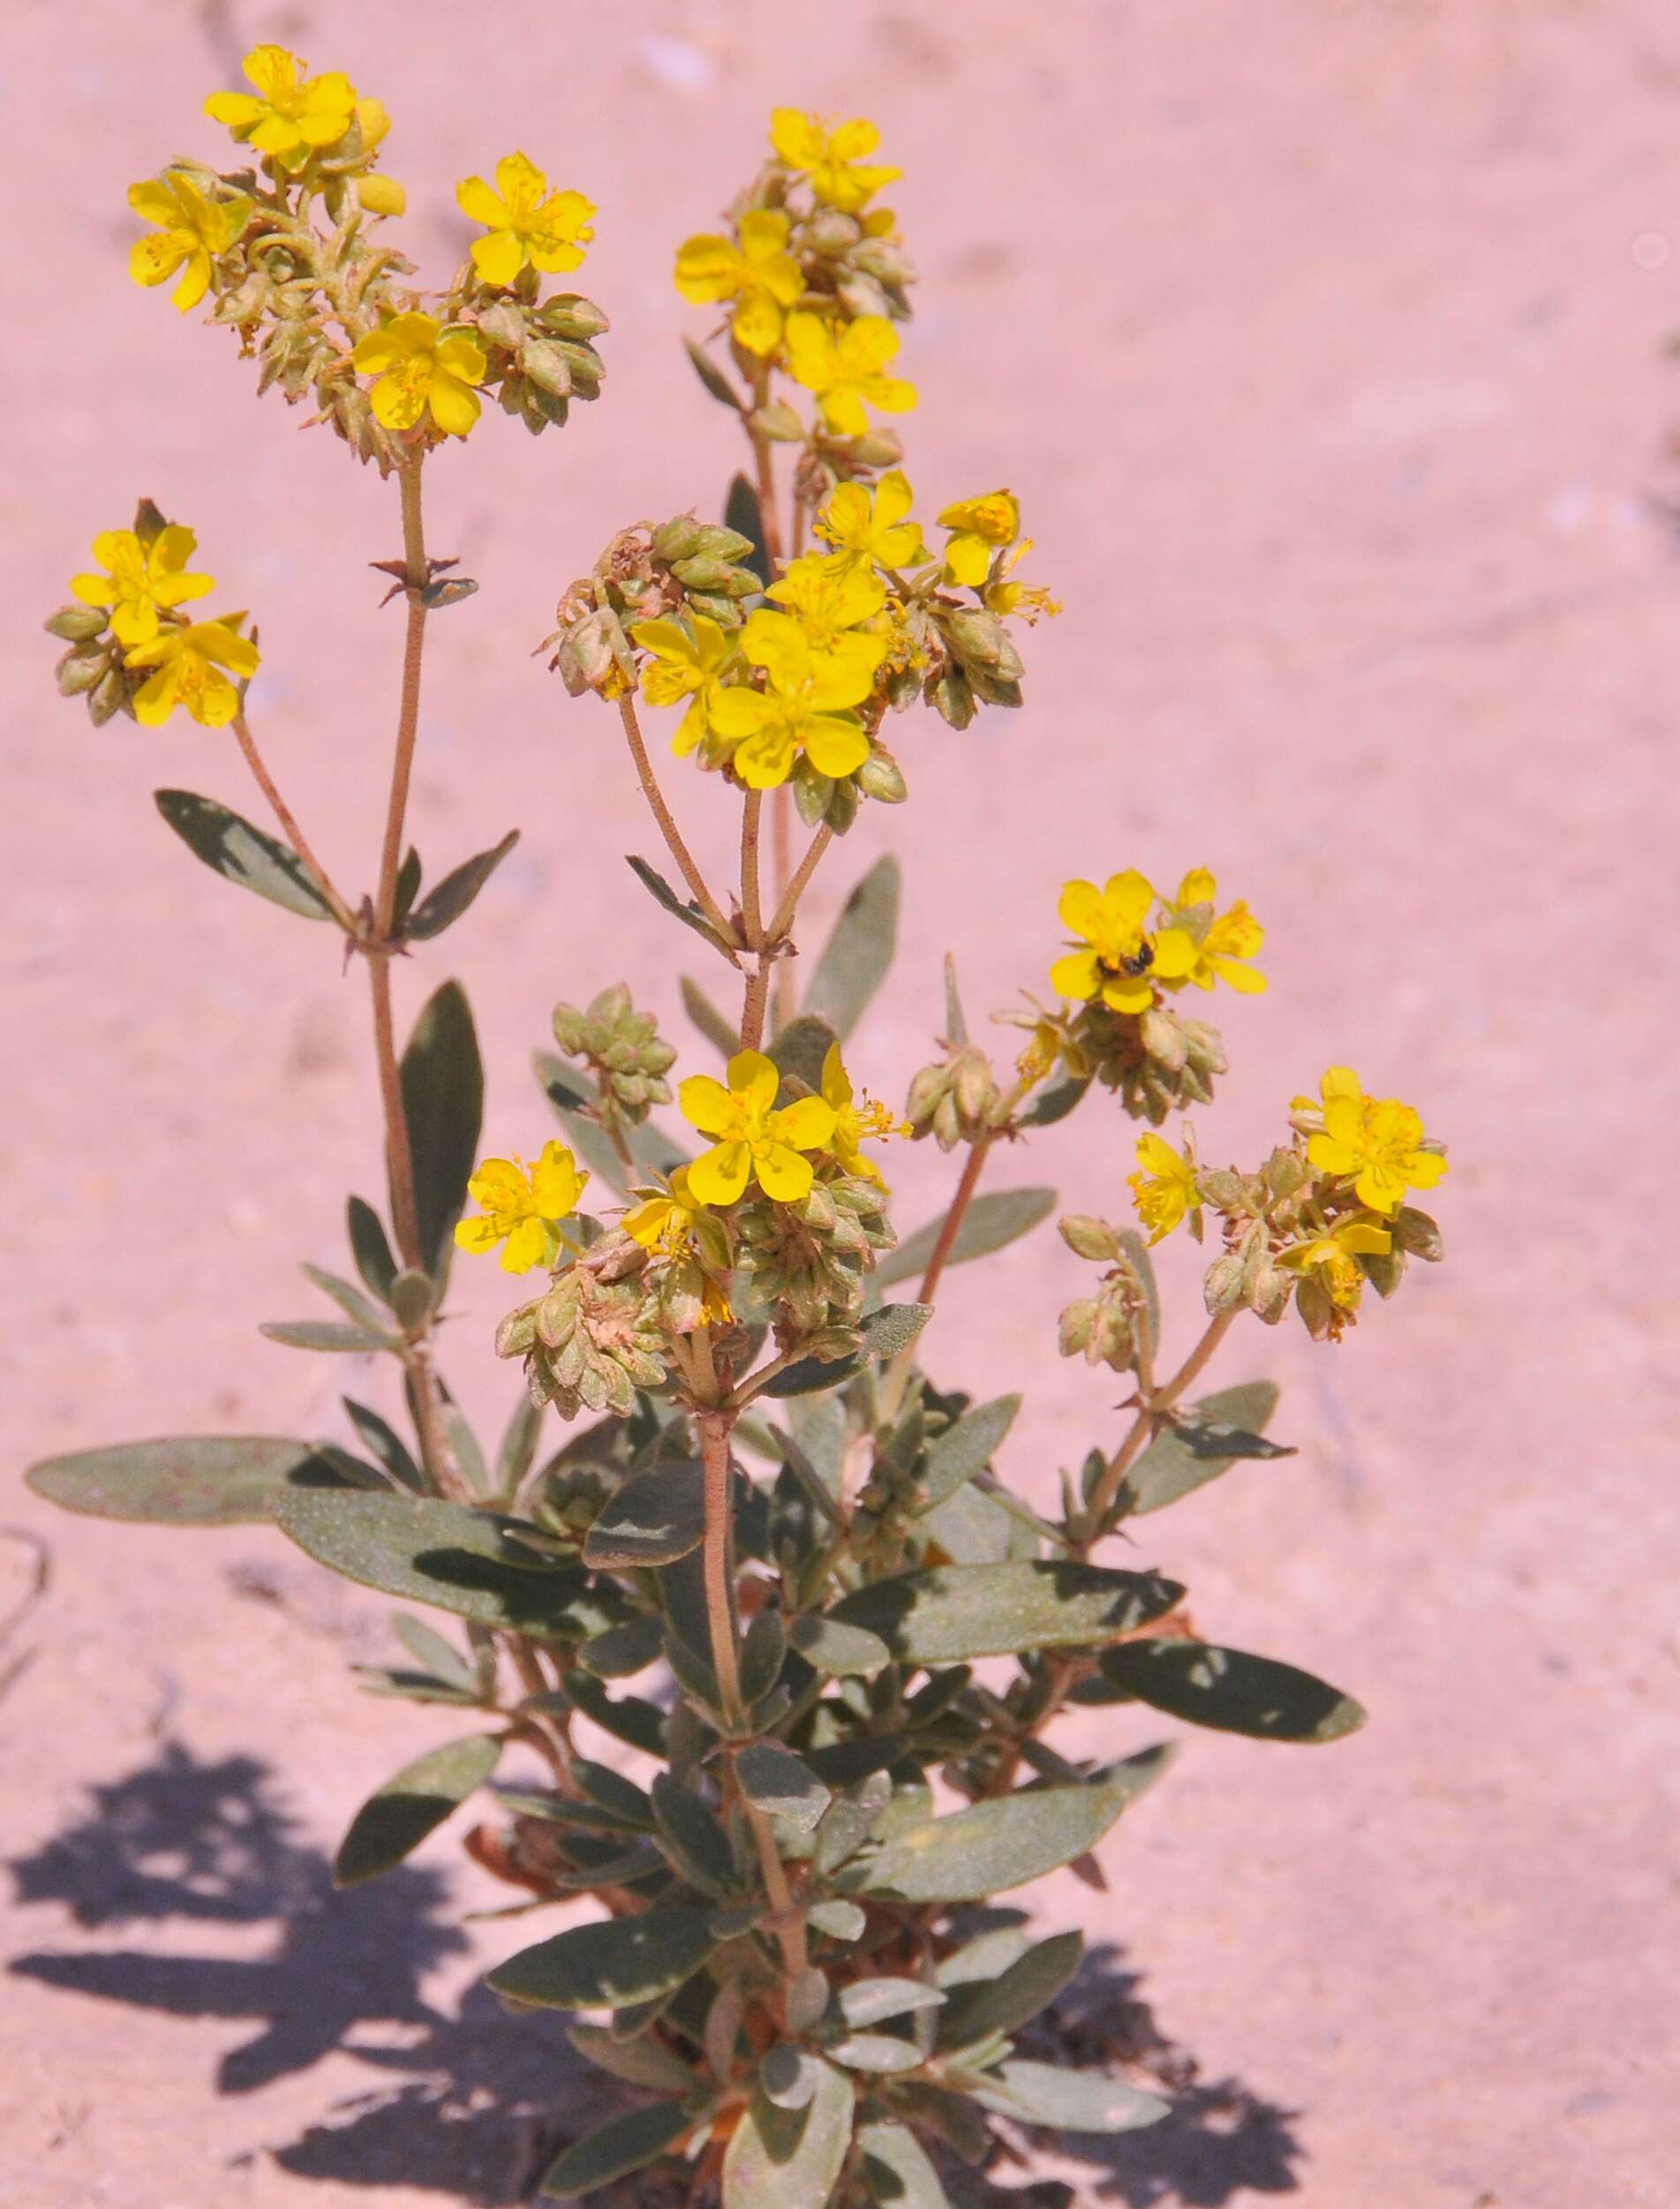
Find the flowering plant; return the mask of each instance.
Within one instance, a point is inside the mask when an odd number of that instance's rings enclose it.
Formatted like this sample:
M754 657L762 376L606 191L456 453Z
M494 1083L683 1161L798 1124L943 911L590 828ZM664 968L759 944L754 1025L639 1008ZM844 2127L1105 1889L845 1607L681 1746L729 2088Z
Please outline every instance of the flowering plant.
M1206 1639L1180 1585L1112 1545L1138 1522L1246 1462L1291 1454L1265 1435L1277 1392L1262 1382L1192 1393L1242 1314L1337 1341L1440 1240L1412 1198L1447 1172L1415 1111L1332 1066L1253 1170L1204 1165L1186 1115L1209 1104L1226 1052L1187 992L1263 992L1262 925L1198 864L1167 895L1134 866L1067 883L1041 952L1049 991L999 1014L1023 1039L1002 1067L971 1035L949 961L942 1037L898 1111L865 1090L863 1020L895 948L897 863L870 867L815 956L802 928L804 893L862 807L909 795L896 727L928 705L953 729L1022 699L1021 630L1058 608L1016 572L1029 548L1006 488L920 509L893 428L918 398L896 367L913 285L872 124L776 110L767 159L721 222L678 248L676 287L712 320L689 352L707 392L738 418L749 461L714 524L692 510L627 524L561 596L548 649L567 690L611 706L676 880L632 856L635 876L739 991L738 1010L685 980L683 1002L718 1070L690 1069L622 984L557 1009L539 1076L557 1126L526 1158L479 1156L484 1074L465 991L443 981L398 1051L392 966L460 923L520 833L427 880L404 827L430 622L477 587L426 550L422 489L441 449L481 434L485 396L539 434L601 390L601 310L546 282L584 263L597 209L516 151L457 189L479 236L443 292L423 290L391 236L404 194L378 167L389 119L347 79L267 45L206 109L251 158L225 170L184 159L134 187L133 275L233 331L260 376L397 484L403 554L383 563L406 627L393 767L374 889L352 896L324 868L268 769L248 710L263 656L245 612L209 613L193 533L143 500L130 528L105 528L49 629L64 645L57 682L92 719L230 731L281 833L188 791L159 791L163 818L207 868L320 929L366 978L388 1174L384 1203L348 1200L351 1278L305 1268L336 1313L265 1330L301 1350L388 1361L409 1429L355 1399L330 1438L196 1436L99 1448L34 1467L34 1487L71 1509L184 1527L265 1520L328 1569L454 1618L455 1637L403 1617L404 1658L362 1684L453 1713L456 1732L373 1792L338 1851L342 1882L377 1876L511 1766L465 1846L535 1910L567 1920L490 1972L504 1999L574 2013L571 2043L636 2099L569 2141L543 2183L567 2198L658 2163L730 2209L944 2201L950 2172L1039 2127L1124 2130L1166 2113L1154 2092L1021 2054L1021 2036L1079 1968L1081 1938L975 1909L1066 1865L1098 1881L1094 1850L1167 1765L1158 1742L1082 1760L1054 1745L1066 1708L1145 1710L1266 1740L1322 1744L1360 1723L1360 1707L1303 1670ZM1096 1278L1059 1316L1062 1351L1121 1376L1124 1412L1041 1511L1001 1469L1019 1402L942 1387L926 1354L945 1270L995 1252L1047 1218L1053 1191L981 1187L993 1154L1074 1112L1137 1120L1129 1222L1072 1212L1059 1232ZM532 1278L495 1338L525 1383L496 1449L481 1447L441 1368L447 1286L457 1251ZM739 800L738 886L689 847L644 729L667 712L669 752ZM1200 1336L1172 1361L1149 1248L1179 1229L1213 1241ZM929 1140L963 1161L943 1213L901 1238L887 1184L893 1143Z

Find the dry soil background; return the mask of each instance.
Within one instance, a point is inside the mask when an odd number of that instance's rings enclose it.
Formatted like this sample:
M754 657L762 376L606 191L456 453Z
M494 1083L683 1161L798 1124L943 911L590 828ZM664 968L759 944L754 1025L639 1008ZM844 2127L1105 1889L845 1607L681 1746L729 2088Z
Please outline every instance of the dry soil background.
M296 1263L336 1263L343 1194L375 1172L364 1003L328 948L273 909L217 885L175 848L151 810L161 781L247 802L231 747L186 725L91 734L53 697L36 627L96 532L147 492L195 524L226 601L260 611L267 661L258 705L284 783L341 876L370 873L399 647L365 562L396 549L393 496L275 405L257 403L229 342L127 283L124 186L177 151L212 152L196 115L258 35L379 91L420 257L441 271L460 248L450 186L517 143L601 202L585 283L614 316L607 396L539 444L498 417L434 469L433 531L482 593L436 623L414 822L434 871L522 823L525 841L430 974L460 966L493 1068L487 1135L528 1150L545 1109L523 1069L555 999L625 975L678 1027L668 926L628 879L647 833L610 716L569 703L533 658L559 589L612 531L719 494L730 426L692 382L668 276L673 245L750 170L771 105L880 117L923 277L910 473L929 506L1008 479L1068 607L1032 641L1028 707L960 738L923 720L904 746L915 802L869 812L813 904L820 920L868 858L895 849L908 870L904 954L861 1071L891 1089L926 1054L940 954L959 951L973 1000L1004 1002L1053 949L1055 892L1066 873L1196 863L1247 895L1270 931L1272 995L1223 1007L1235 1067L1203 1146L1251 1153L1333 1057L1414 1099L1450 1143L1450 1263L1337 1349L1239 1332L1219 1370L1289 1384L1280 1429L1302 1447L1151 1521L1151 1559L1186 1574L1221 1638L1297 1658L1368 1701L1364 1734L1319 1754L1196 1738L1174 1779L1114 1837L1107 1900L1067 1884L1038 1897L1119 1946L1135 1999L1217 2085L1163 2138L1076 2166L1081 2199L1246 2205L1294 2190L1313 2209L1671 2209L1676 2201L1672 991L1679 595L1673 524L1654 499L1680 385L1659 352L1680 318L1680 27L1663 0L1066 0L249 7L11 0L4 21L11 453L3 479L6 800L5 1519L50 1545L53 1583L3 1707L0 1841L17 1868L0 1985L0 2197L19 2209L369 2209L508 2194L555 2085L557 2032L486 2018L471 1991L524 1928L456 1919L493 1899L441 1839L388 1889L329 1904L321 1859L367 1790L443 1730L347 1691L346 1661L379 1647L380 1614L253 1531L181 1541L70 1521L20 1487L29 1459L81 1443L199 1427L335 1432L336 1390L363 1376L266 1344L263 1319L309 1307ZM1052 1236L1021 1246L989 1285L959 1274L938 1333L944 1369L1036 1391L1009 1470L1045 1481L1102 1429L1098 1379L1056 1362L1052 1316L1073 1277ZM1092 1112L1020 1163L1085 1208L1113 1207L1125 1127ZM463 1278L456 1332L472 1404L506 1404L485 1344L501 1276ZM902 1163L908 1214L931 1210L948 1171L920 1152ZM723 817L689 779L703 843Z

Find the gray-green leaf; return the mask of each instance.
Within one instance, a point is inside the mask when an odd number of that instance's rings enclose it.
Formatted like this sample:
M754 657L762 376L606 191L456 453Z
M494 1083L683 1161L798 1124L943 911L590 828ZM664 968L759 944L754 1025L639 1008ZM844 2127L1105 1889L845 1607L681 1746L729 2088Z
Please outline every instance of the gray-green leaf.
M518 841L520 832L514 828L493 848L473 856L444 876L412 911L403 931L407 937L424 939L436 937L463 915L473 902L491 876Z
M848 1037L890 969L894 956L900 897L900 869L896 857L885 854L872 865L851 892L815 965L804 995L803 1012L821 1015L842 1041Z
M975 2092L975 2100L998 2114L1066 2130L1112 2133L1138 2129L1158 2122L1169 2114L1169 2105L1158 2097L1096 2073L1080 2072L1028 2061L1011 2059L985 2075L989 2087Z
M273 1517L292 1476L331 1478L330 1468L313 1444L301 1441L260 1436L177 1437L113 1445L52 1458L30 1466L25 1479L36 1493L74 1512L130 1522L215 1527L265 1522Z
M216 802L185 790L162 789L154 794L162 818L205 864L227 879L313 921L331 918L330 908L297 852Z
M422 1009L401 1061L401 1088L413 1164L420 1257L426 1270L436 1279L467 1199L467 1183L475 1165L482 1120L483 1072L474 1024L463 990L452 980L442 984Z
M1012 2034L1054 2000L1078 1973L1082 1953L1082 1937L1071 1931L1035 1944L997 1975L972 1980L955 1987L938 2022L940 2046L952 2048L969 2047L998 2033Z
M1263 1430L1276 1407L1279 1391L1270 1382L1252 1382L1222 1391L1197 1401L1183 1425L1159 1433L1128 1471L1117 1497L1117 1508L1127 1516L1144 1515L1162 1508L1226 1473L1240 1459L1291 1456L1292 1449L1264 1440Z
M1127 1643L1104 1653L1101 1665L1105 1677L1153 1707L1194 1724L1260 1738L1304 1744L1323 1744L1343 1738L1364 1724L1367 1714L1360 1704L1315 1677L1286 1663L1239 1651L1180 1639L1159 1638Z
M1016 1417L1021 1399L1016 1393L990 1401L965 1414L929 1444L917 1481L919 1512L931 1511L988 1465Z
M1057 1192L1043 1187L982 1194L971 1203L945 1261L947 1265L957 1264L993 1253L1028 1233L1056 1208ZM924 1272L945 1223L943 1216L917 1230L881 1259L873 1278L883 1288L902 1280L918 1278Z
M342 1889L373 1878L403 1859L493 1772L502 1746L500 1736L478 1734L441 1745L407 1766L372 1796L354 1817L337 1853L333 1874L335 1884Z
M826 2209L850 2148L855 2090L845 2074L825 2063L810 2101L800 2110L778 2109L758 2089L728 2143L723 2168L724 2209Z
M700 1546L704 1534L704 1498L701 1466L694 1464L663 1465L624 1481L611 1495L586 1534L584 1552L585 1564L599 1570L652 1566L674 1562Z
M908 2126L879 2122L859 2128L857 2140L863 2160L862 2175L872 2201L884 2209L950 2209L949 2198L925 2150Z
M486 1975L492 1987L516 2001L536 2005L573 2008L620 2008L637 2005L678 1987L704 1964L714 1945L704 1911L681 1905L654 1909L637 1916L574 1926L515 1955Z
M900 1660L931 1665L1045 1647L1100 1644L1136 1630L1169 1611L1183 1596L1183 1587L1152 1573L1118 1571L1061 1561L1013 1560L996 1564L946 1566L869 1583L845 1598L830 1615L840 1624L861 1626L881 1638Z
M643 2168L681 2142L699 2120L679 2101L663 2101L622 2114L570 2145L549 2169L541 2182L540 2192L547 2197L573 2198Z

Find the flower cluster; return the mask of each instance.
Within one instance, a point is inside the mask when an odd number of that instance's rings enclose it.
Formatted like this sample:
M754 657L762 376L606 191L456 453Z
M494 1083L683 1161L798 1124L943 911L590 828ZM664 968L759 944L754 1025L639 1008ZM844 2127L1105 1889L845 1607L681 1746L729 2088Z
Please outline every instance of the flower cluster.
M604 369L591 341L608 327L600 309L575 293L541 297L542 278L577 268L592 234L593 205L578 191L555 188L526 154L515 152L495 164L493 185L475 175L457 185L458 206L484 231L436 313L400 284L413 266L379 234L380 223L406 212L404 190L376 167L390 124L381 102L361 94L343 72L316 73L284 47L264 43L245 57L247 90L216 92L204 109L255 157L255 166L227 173L186 160L130 187L130 207L153 228L132 247L130 273L145 286L174 282L173 300L184 313L211 298L213 320L237 329L244 350L260 359L260 388L277 386L293 403L313 393L320 412L360 455L388 471L408 446L466 437L480 418L484 388L534 431L565 421L571 400L597 396Z
M1297 1097L1291 1111L1296 1141L1276 1150L1255 1174L1200 1168L1188 1140L1182 1153L1157 1135L1145 1134L1137 1143L1138 1171L1129 1177L1136 1210L1154 1243L1185 1222L1200 1240L1204 1207L1218 1215L1224 1248L1206 1275L1206 1301L1213 1316L1245 1305L1272 1324L1283 1316L1292 1297L1308 1331L1337 1340L1355 1320L1367 1281L1386 1297L1398 1285L1407 1255L1436 1260L1442 1248L1435 1221L1405 1202L1409 1192L1432 1189L1449 1169L1443 1149L1426 1136L1419 1113L1397 1099L1367 1097L1351 1068L1333 1066L1324 1075L1318 1098Z
M132 529L102 531L92 543L94 568L71 579L74 603L57 609L44 626L69 646L56 672L62 694L82 697L95 727L121 712L148 728L163 725L179 707L203 727L223 728L240 712L242 688L260 665L255 640L243 634L243 613L193 620L180 609L215 589L214 577L188 568L198 541L191 529L168 521L150 501L140 501Z

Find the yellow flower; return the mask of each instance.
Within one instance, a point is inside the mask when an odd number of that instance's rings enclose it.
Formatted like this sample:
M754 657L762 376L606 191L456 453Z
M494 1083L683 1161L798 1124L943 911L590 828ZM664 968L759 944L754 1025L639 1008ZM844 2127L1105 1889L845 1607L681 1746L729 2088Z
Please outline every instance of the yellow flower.
M1194 1158L1179 1153L1158 1135L1147 1132L1137 1140L1136 1157L1141 1171L1127 1177L1138 1214L1149 1231L1149 1244L1157 1243L1188 1215L1199 1228L1200 1199Z
M574 190L550 191L546 177L524 153L516 152L497 162L495 190L476 174L461 183L456 189L457 204L471 221L483 225L490 234L474 242L470 252L479 277L498 288L511 285L527 262L545 274L562 273L580 267L594 234L591 221L598 209L584 195Z
M648 1197L625 1215L622 1224L625 1231L645 1249L670 1255L682 1255L691 1244L696 1226L705 1208L691 1191L687 1166L679 1167L669 1176L668 1191Z
M1209 917L1204 928L1176 922L1160 930L1154 939L1153 976L1168 986L1178 987L1187 981L1209 991L1220 978L1241 993L1256 994L1267 990L1267 979L1247 962L1262 948L1265 932L1240 900L1222 916ZM1217 889L1215 876L1203 868L1186 875L1175 901L1175 914L1197 906L1212 907Z
M787 609L813 650L825 654L842 653L850 664L867 665L872 676L886 655L889 640L881 633L860 633L861 625L873 621L886 605L886 589L870 571L857 566L837 572L820 555L805 555L793 562L780 579L766 592L767 598ZM760 618L757 614L749 617L749 634L751 622Z
M830 652L815 652L794 618L760 609L743 625L742 647L747 660L765 671L768 687L762 692L744 686L720 689L709 709L713 731L734 748L731 763L747 787L765 790L787 781L802 751L819 773L837 780L855 773L869 756L870 742L854 712L874 687L876 660L870 649L878 640L861 637L840 638Z
M903 174L897 166L863 165L863 157L877 149L881 139L876 124L863 118L854 118L827 128L820 117L787 106L772 109L770 137L777 155L787 166L810 176L816 200L849 213L856 213L879 188Z
M348 132L358 107L356 89L342 72L307 78L306 64L282 46L263 43L246 55L242 67L255 93L222 92L212 94L204 103L204 112L260 152L270 155L283 169L300 169L313 152L336 142Z
M895 1119L889 1106L865 1097L861 1106L855 1102L853 1085L843 1064L839 1042L830 1045L822 1068L821 1097L833 1112L834 1125L827 1147L845 1173L870 1180L885 1190L886 1185L877 1164L860 1150L862 1141L910 1135L908 1125Z
M1090 882L1078 878L1066 884L1058 907L1060 920L1085 946L1058 960L1051 970L1051 984L1063 997L1086 1000L1098 999L1118 1014L1138 1014L1149 1008L1154 995L1149 976L1151 948L1142 930L1156 893L1146 878L1134 869L1111 877L1101 892Z
M405 190L398 181L388 176L366 175L357 179L355 189L358 203L367 213L382 217L399 216L405 213L407 204Z
M731 298L736 302L732 325L735 339L746 351L760 357L771 354L781 340L785 310L796 303L805 285L799 264L786 250L792 223L785 210L757 208L743 215L739 224L739 242L718 234L691 236L678 251L674 282L682 296L697 305Z
M1013 544L1020 532L1020 502L1005 488L975 499L948 505L937 517L941 527L953 532L945 551L945 579L967 587L979 588L985 583L995 552Z
M561 1248L561 1223L575 1210L591 1176L578 1170L571 1150L552 1139L531 1166L517 1158L486 1158L468 1182L469 1193L482 1208L480 1215L456 1223L455 1242L464 1250L481 1254L505 1241L501 1263L503 1270L520 1274L540 1263L553 1266Z
M909 381L883 373L899 351L899 335L886 318L864 314L840 328L817 313L802 311L788 314L786 328L789 371L796 381L816 395L826 425L836 436L860 436L869 430L867 406L887 411L909 411L917 403L916 388Z
M161 178L131 185L126 197L132 211L160 227L154 234L138 239L130 250L129 271L134 282L151 288L167 281L178 268L185 271L171 298L180 311L188 312L202 299L211 283L213 259L228 251L243 232L252 204L246 194L212 200L185 174L170 170Z
M239 708L238 691L222 668L246 681L260 665L257 646L219 619L181 627L173 625L125 654L125 667L154 670L132 700L136 719L145 727L158 727L168 721L177 706L182 706L202 726L219 728L232 720Z
M652 705L670 705L689 699L688 709L672 741L672 750L679 757L688 756L712 733L712 707L721 692L720 677L736 656L736 642L709 617L691 614L692 634L674 620L652 619L634 624L629 632L636 644L652 656L642 674L642 692Z
M72 592L85 605L113 608L110 627L117 641L126 647L149 643L160 631L159 608L172 609L214 589L214 579L207 575L185 572L186 562L197 546L193 532L173 524L160 531L148 546L132 530L104 531L93 540L92 556L104 572L79 574L72 579Z
M1425 1133L1419 1113L1397 1099L1376 1099L1365 1095L1352 1069L1335 1066L1326 1071L1322 1084L1323 1129L1308 1136L1307 1157L1312 1166L1334 1178L1352 1177L1358 1201L1380 1215L1393 1216L1403 1202L1408 1187L1426 1190L1434 1187L1449 1170L1446 1158L1421 1147Z
M1046 588L1013 580L1013 571L1033 547L1032 539L1023 539L1010 552L998 569L997 579L981 586L981 597L987 610L1002 618L1017 613L1032 626L1042 617L1054 617L1062 611L1062 605Z
M826 564L836 571L853 565L900 570L927 557L919 524L908 517L914 496L903 471L894 469L883 476L872 494L863 484L848 481L839 484L815 519L815 535L834 548L826 557Z
M781 1076L772 1062L758 1052L743 1051L729 1059L726 1086L708 1075L690 1076L680 1084L682 1112L696 1130L719 1139L687 1169L689 1191L703 1203L727 1205L740 1197L752 1180L773 1202L796 1203L807 1196L815 1177L811 1163L802 1153L824 1147L834 1133L834 1110L820 1097L805 1097L779 1110L774 1107Z
M1389 1253L1392 1239L1388 1230L1369 1220L1348 1219L1323 1235L1279 1254L1279 1263L1302 1273L1314 1272L1337 1313L1352 1313L1359 1306L1365 1277L1357 1262L1359 1256ZM1340 1327L1331 1329L1339 1336Z
M429 409L433 421L444 433L465 437L480 416L480 403L471 387L483 381L489 364L478 340L463 328L445 330L432 315L412 312L396 315L357 343L350 357L353 367L378 377L371 393L373 412L386 427L398 431L411 429Z

